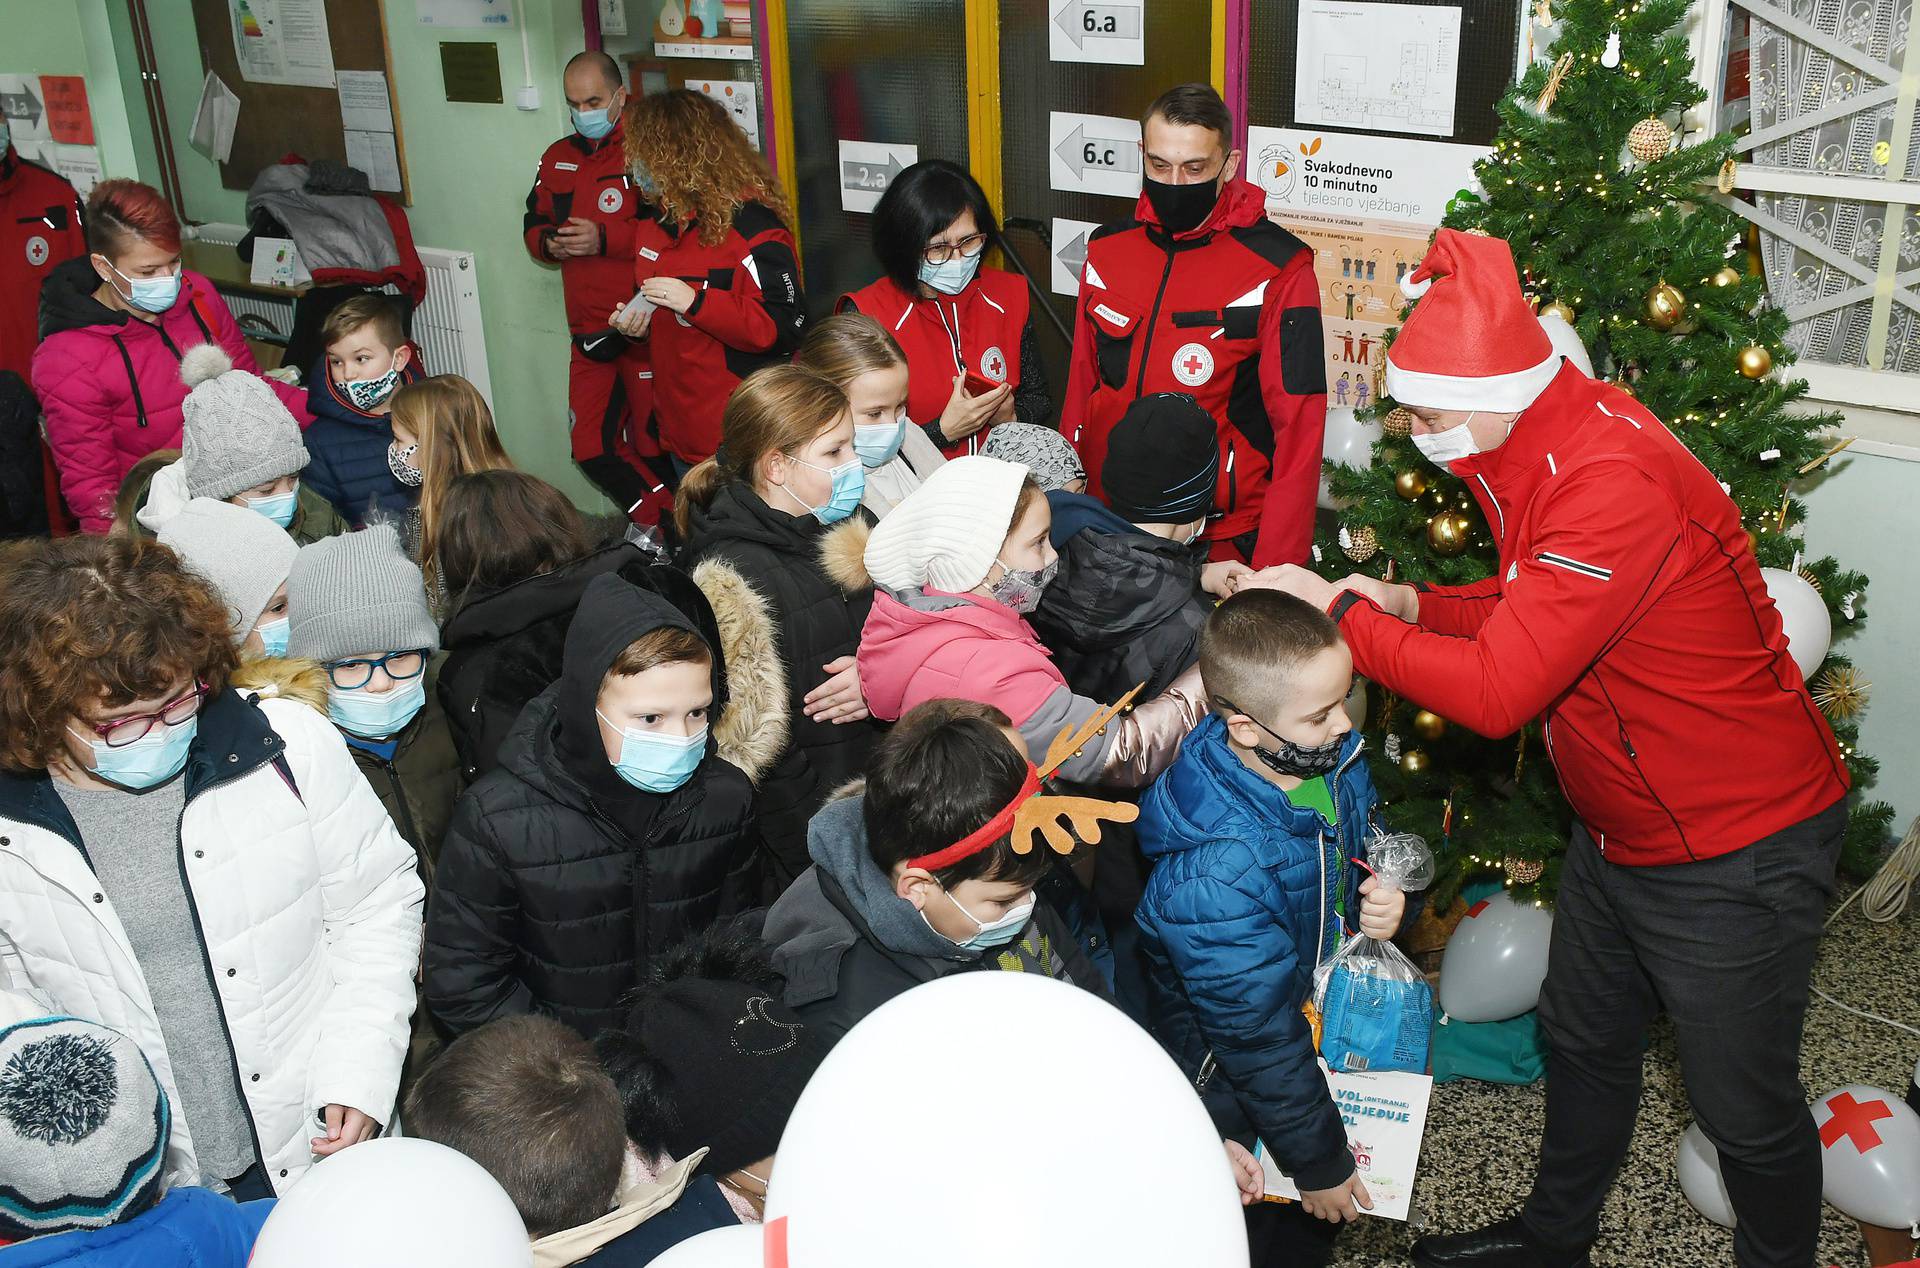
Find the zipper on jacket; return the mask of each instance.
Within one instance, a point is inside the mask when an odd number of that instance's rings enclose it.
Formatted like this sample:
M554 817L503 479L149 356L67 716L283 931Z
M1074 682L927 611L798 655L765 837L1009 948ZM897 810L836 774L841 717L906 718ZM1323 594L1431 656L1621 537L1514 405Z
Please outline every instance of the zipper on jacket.
M1237 481L1233 476L1236 458L1236 451L1233 440L1229 437L1225 470L1227 489L1227 513L1231 513L1237 508Z
M1175 260L1176 250L1170 237L1165 251L1166 261L1156 295L1142 333L1141 351L1136 379L1135 393L1136 399L1144 389L1144 380L1150 355L1154 329Z
M1317 836L1321 838L1319 851L1321 871L1320 928L1319 943L1316 949L1316 969L1327 954L1325 931L1325 917L1328 900L1326 869L1326 852L1323 834L1317 832ZM1338 815L1339 809L1338 779L1359 758L1365 747L1364 737L1355 747L1353 751L1328 778L1329 788L1329 799ZM1329 825L1335 828L1335 842L1339 844L1338 825Z
M403 821L403 831L414 849L424 870L425 862L424 855L425 843L420 838L406 794L394 764L384 759L376 758L384 769L400 810Z

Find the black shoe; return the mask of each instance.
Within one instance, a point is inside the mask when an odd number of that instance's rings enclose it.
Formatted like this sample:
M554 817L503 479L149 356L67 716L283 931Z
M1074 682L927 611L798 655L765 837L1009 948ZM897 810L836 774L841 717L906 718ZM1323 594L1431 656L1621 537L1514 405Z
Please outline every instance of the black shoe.
M1471 1232L1423 1237L1414 1243L1411 1250L1412 1259L1417 1268L1589 1268L1590 1261L1586 1250L1569 1251L1553 1249L1540 1242L1516 1216Z

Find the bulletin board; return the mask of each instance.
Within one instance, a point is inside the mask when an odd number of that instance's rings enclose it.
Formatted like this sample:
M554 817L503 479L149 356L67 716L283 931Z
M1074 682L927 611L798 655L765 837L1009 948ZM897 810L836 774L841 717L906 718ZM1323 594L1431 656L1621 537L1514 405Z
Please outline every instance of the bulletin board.
M191 0L203 67L217 75L241 101L229 162L219 164L224 188L248 190L260 171L294 152L308 159L324 158L348 161L338 93L335 89L249 82L240 74L231 31L229 0ZM328 34L336 71L377 71L387 75L401 183L400 202L412 204L402 127L393 91L383 0L325 0Z

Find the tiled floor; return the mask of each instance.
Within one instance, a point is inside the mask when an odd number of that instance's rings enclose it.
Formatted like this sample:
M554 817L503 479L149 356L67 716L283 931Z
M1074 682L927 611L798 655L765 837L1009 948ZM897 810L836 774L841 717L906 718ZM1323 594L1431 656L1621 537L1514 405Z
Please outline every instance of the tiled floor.
M1455 1082L1435 1087L1416 1193L1416 1217L1438 1231L1470 1228L1516 1210L1530 1184L1543 1107L1542 1088ZM1596 1268L1732 1265L1730 1233L1697 1214L1680 1193L1672 1164L1677 1138L1690 1120L1669 1030L1658 1028L1646 1060L1646 1082L1633 1150L1604 1211L1602 1240L1592 1256ZM1815 985L1855 1007L1920 1027L1920 906L1892 925L1871 925L1850 908L1828 932L1815 976ZM1847 1082L1867 1083L1904 1095L1920 1052L1920 1038L1847 1014L1815 997L1809 1014L1801 1064L1810 1096ZM1404 1265L1412 1231L1396 1222L1368 1220L1343 1234L1334 1262L1341 1268ZM1854 1267L1868 1263L1856 1225L1828 1206L1822 1231L1820 1263Z

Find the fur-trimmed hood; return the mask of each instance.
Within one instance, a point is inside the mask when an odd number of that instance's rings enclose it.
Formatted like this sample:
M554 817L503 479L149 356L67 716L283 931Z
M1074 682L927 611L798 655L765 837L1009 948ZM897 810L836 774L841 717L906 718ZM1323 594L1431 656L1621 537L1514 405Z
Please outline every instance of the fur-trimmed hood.
M326 716L328 708L328 677L320 663L309 659L253 657L242 660L230 679L232 687L261 699L283 698L298 701Z
M835 526L823 535L819 544L819 558L822 569L830 579L844 591L851 593L872 589L874 583L865 565L864 556L873 527L866 519L857 515Z
M767 600L737 571L722 560L708 558L694 567L690 575L712 608L727 674L729 699L713 729L717 751L758 785L785 749L790 734L787 675L776 644L775 621Z

